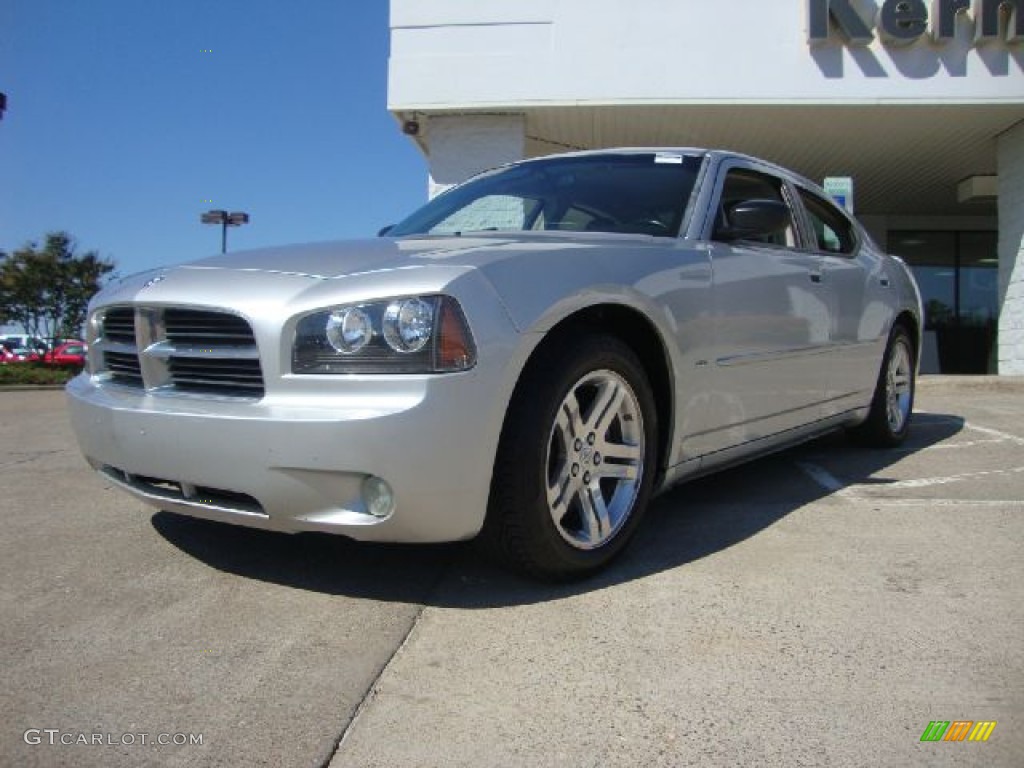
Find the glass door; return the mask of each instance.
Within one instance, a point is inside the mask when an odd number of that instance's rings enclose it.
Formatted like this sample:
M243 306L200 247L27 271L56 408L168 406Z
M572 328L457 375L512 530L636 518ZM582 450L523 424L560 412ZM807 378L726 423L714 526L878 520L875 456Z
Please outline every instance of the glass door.
M900 230L888 234L889 251L904 258L911 267L920 287L925 307L925 332L933 335L937 351L939 372L954 374L982 374L995 372L994 352L998 317L998 234L994 231L960 231Z

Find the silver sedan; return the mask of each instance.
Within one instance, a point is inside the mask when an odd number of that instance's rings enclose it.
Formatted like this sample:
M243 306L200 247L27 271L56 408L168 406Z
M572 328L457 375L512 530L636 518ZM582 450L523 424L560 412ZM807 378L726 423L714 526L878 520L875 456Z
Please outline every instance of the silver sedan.
M152 506L193 516L275 530L333 532L362 540L423 542L479 538L504 563L541 578L574 578L601 568L626 546L653 494L681 481L841 428L863 442L890 447L904 440L910 424L922 320L920 295L905 264L878 249L863 229L811 182L771 164L738 154L689 149L583 152L530 160L489 171L443 194L374 240L299 246L225 255L127 278L105 288L92 302L88 319L89 368L67 386L72 420L84 457L108 480Z

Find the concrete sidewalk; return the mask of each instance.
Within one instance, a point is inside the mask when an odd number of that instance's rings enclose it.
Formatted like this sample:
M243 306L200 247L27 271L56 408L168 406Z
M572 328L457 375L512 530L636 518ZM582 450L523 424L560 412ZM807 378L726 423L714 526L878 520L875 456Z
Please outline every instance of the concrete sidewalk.
M896 451L863 452L835 436L677 489L658 500L632 548L606 575L585 584L554 588L525 583L474 560L456 565L427 604L406 641L377 680L329 764L334 768L377 766L863 766L960 765L1021 766L1024 738L1024 381L925 377L920 384L915 430L907 447ZM921 743L922 732L934 720L993 720L998 723L987 743Z

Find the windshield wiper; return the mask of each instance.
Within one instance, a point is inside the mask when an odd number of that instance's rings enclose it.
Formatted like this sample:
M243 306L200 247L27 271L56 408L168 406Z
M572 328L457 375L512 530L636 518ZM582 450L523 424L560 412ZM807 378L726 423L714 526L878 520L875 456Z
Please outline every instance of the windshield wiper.
M465 230L466 234L470 234L478 232L486 232L499 231L498 227L489 227L485 228L470 230ZM461 230L455 231L451 234L456 237L461 237L465 233Z

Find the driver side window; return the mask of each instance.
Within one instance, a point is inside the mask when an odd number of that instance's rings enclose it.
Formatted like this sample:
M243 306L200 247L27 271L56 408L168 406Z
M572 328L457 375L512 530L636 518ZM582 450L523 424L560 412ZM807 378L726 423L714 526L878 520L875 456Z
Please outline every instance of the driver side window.
M747 169L735 168L728 171L723 186L715 223L716 230L729 227L728 210L733 204L753 200L772 200L788 205L782 192L782 181L770 175ZM784 229L767 236L745 238L744 242L755 242L785 248L796 248L797 240L792 215L790 221Z

